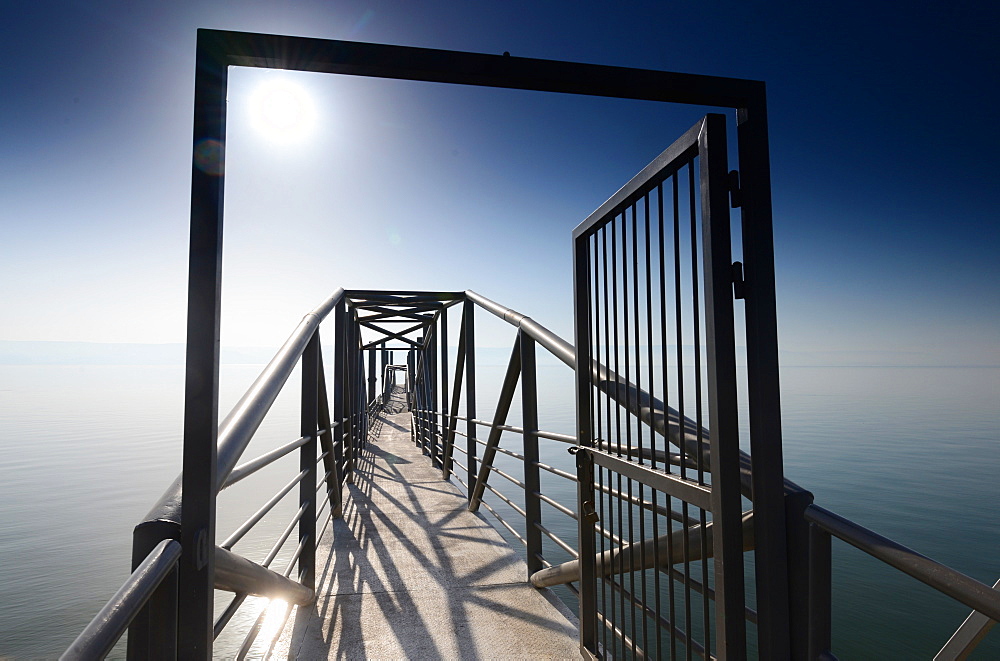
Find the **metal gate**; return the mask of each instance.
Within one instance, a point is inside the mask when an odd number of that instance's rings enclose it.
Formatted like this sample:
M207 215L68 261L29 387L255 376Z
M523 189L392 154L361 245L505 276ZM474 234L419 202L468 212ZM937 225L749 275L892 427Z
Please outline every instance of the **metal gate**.
M580 617L582 651L596 658L743 658L746 654L741 467L738 432L733 300L739 265L732 262L725 116L709 113L573 231L577 365L577 402L581 588ZM748 545L752 544L752 527L747 513Z

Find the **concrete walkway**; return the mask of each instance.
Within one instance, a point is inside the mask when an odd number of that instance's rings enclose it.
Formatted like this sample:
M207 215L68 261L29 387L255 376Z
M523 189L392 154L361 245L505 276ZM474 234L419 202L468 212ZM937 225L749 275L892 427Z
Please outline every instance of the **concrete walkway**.
M297 609L274 648L270 659L579 659L578 633L573 614L547 590L539 591L526 583L526 564L482 516L468 512L466 499L452 483L445 481L411 442L409 412L382 415L383 423L376 439L370 442L352 484L345 491L345 515L328 527L317 549L318 600L311 609Z

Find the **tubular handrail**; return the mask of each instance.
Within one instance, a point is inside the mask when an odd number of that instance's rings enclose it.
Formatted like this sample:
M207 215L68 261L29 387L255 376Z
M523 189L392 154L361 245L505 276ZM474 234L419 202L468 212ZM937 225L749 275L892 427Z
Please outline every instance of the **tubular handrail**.
M696 423L600 363L594 359L591 367L597 387L681 450L688 457L700 457L707 471L712 464L707 441L710 437L709 431L703 428L699 430ZM576 370L576 351L574 346L529 317L497 303L471 290L466 290L466 296L479 306L520 330L572 369ZM752 472L750 456L745 451L740 451L741 489L745 497L752 500L751 476ZM786 478L784 482L786 493L803 492L803 488ZM699 451L699 437L703 447Z
M283 457L305 444L311 440L309 436L304 436L295 440L236 467L231 473L222 487L223 490Z
M222 489L240 457L290 375L318 326L344 297L344 288L339 288L318 307L306 315L251 386L219 425L217 448L217 470L216 477L217 491ZM180 474L145 517L143 521L166 521L180 523L181 507L181 478Z
M1000 592L956 570L935 561L909 548L815 504L805 507L804 518L834 536L898 570L903 572L994 620L1000 620Z
M155 546L146 558L132 573L123 585L109 600L60 657L60 661L87 660L106 656L125 632L138 612L176 565L181 554L181 544L174 540L164 540Z
M457 420L469 422L483 427L492 428L519 434L523 434L524 430L520 427L509 425L495 425L491 422L474 418L470 419L464 416L458 415L453 416L449 413L445 412L444 413L426 409L419 409L415 412L432 414L445 419L453 418ZM533 434L540 437L572 444L576 444L578 440L574 436L541 430L532 430Z

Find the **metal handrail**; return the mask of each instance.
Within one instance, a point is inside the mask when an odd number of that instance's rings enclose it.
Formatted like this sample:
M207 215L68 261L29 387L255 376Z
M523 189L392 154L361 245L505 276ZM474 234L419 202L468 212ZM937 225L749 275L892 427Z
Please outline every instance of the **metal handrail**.
M856 523L817 505L805 507L804 518L829 533L890 566L911 576L940 592L995 620L1000 620L1000 592L956 570L944 565Z
M149 554L60 657L60 661L82 661L106 656L125 632L138 612L168 575L174 570L181 555L181 544L174 540L162 540Z
M216 476L217 492L222 489L240 457L280 392L313 335L320 324L344 297L344 288L339 288L318 307L306 315L251 386L219 425L217 445L217 469ZM167 521L180 524L182 476L178 476L145 517L144 521Z
M793 512L800 512L803 520L849 543L968 606L982 618L1000 619L1000 592L986 585L811 503L813 495L786 477L783 489ZM711 456L706 448L698 453L695 437L708 438L709 433L636 386L594 361L595 386L679 449L679 453L657 451L656 463L679 465L699 460L709 469ZM471 291L465 291L467 299L513 326L571 368L576 369L576 353L573 346L530 318ZM445 456L450 434L469 436L453 428L457 420L488 429L495 433L507 431L524 435L524 428L431 409L415 409L415 421L421 425L440 420L443 434L427 429L423 433L441 440L439 460ZM552 567L539 553L539 559L549 568L532 576L532 583L552 585L578 573L573 561ZM752 502L750 455L740 451L741 488ZM524 456L500 447L492 434L489 442L474 437L469 440L494 452L501 452L524 462ZM744 551L754 548L752 510L743 514ZM528 547L530 543L480 497L480 501L510 533ZM531 429L532 436L576 443L575 437ZM511 501L487 483L480 484L476 483L466 486L471 492L489 490L511 506ZM489 464L485 474L497 473L528 492L524 483ZM819 637L809 643L818 656L833 658ZM631 448L624 456L650 458L654 453L647 448ZM570 474L534 460L533 465L562 477L573 478ZM604 450L615 451L613 444L598 439L593 445ZM797 553L815 553L808 541L794 549ZM552 500L537 491L533 497L553 505ZM662 512L676 520L684 519L680 512ZM985 633L978 619L975 626L979 639ZM757 615L748 609L747 618L755 621ZM690 530L700 531L701 525L694 521ZM821 588L810 599L823 598ZM526 512L519 507L512 508L526 518ZM560 575L558 581L551 581L557 571ZM541 528L537 520L528 525ZM572 510L556 507L565 514ZM711 523L704 532L711 535ZM673 476L666 474L664 478L674 481ZM663 570L673 574L669 565ZM625 498L635 506L634 498Z

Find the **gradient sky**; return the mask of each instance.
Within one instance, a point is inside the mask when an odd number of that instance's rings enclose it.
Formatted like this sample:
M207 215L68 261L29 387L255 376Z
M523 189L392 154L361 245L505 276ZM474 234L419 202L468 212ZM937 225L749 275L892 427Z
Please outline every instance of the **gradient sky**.
M997 186L1000 9L988 2L830 3L664 2L607 4L568 2L37 2L0 6L0 283L0 340L181 343L184 329L195 29L205 27L431 47L761 79L768 82L780 341L789 361L881 364L1000 365L1000 275ZM227 156L223 344L277 347L305 313L336 288L475 289L571 338L570 230L707 110L639 102L310 74L232 69ZM261 83L279 76L301 86L315 105L316 127L303 142L278 145L253 128L250 97Z

